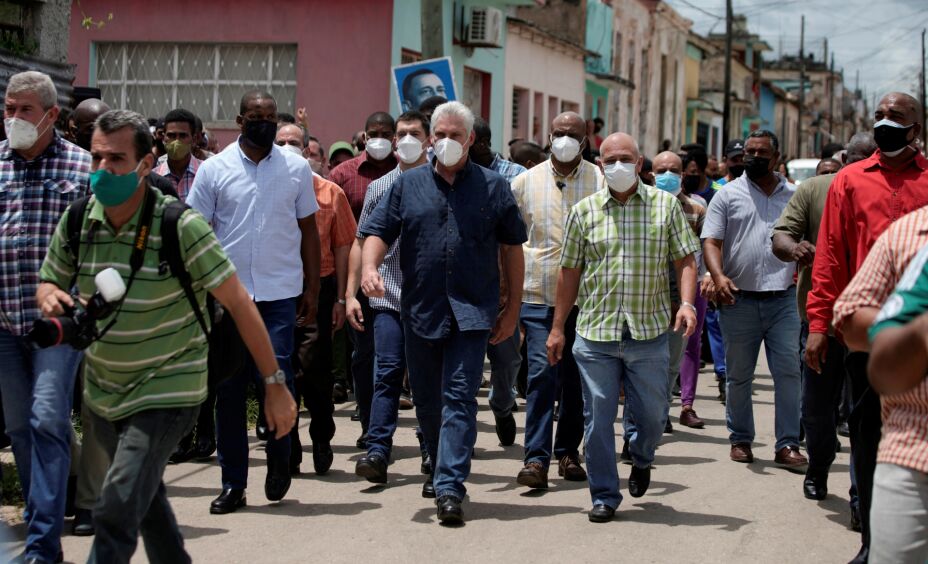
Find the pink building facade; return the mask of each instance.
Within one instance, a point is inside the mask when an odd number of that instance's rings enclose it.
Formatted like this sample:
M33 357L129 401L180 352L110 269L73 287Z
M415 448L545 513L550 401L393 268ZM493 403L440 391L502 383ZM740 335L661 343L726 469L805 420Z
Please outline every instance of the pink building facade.
M349 2L329 2L322 0L265 0L258 2L235 0L197 2L173 0L154 2L126 2L115 0L86 0L72 5L68 61L76 66L74 85L100 87L109 106L130 108L150 117L158 117L177 106L194 111L219 138L221 146L233 140L238 133L234 121L241 95L251 88L269 90L277 97L279 110L295 114L298 107L306 107L310 131L327 146L338 140L350 140L351 135L363 127L365 117L376 110L389 111L392 92L390 75L393 7L392 0L353 0ZM104 24L86 29L80 24L86 16Z

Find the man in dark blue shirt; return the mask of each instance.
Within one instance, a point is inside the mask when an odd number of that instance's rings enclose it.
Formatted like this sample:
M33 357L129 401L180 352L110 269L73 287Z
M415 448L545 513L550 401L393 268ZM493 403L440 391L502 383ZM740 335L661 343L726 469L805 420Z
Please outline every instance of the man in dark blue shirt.
M433 465L432 484L437 495L438 519L445 523L459 523L463 520L461 508L476 432L477 392L481 383L487 340L493 345L513 335L518 318L524 272L521 244L527 240L525 226L507 181L496 173L470 162L467 150L474 141L472 112L460 102L448 102L436 108L431 124L435 159L430 166L418 167L401 175L360 230L366 237L362 252L362 290L370 297L381 297L385 291L378 269L390 244L401 235L400 264L403 276L401 299L409 375L419 422ZM508 299L500 310L499 263L504 268L509 284Z

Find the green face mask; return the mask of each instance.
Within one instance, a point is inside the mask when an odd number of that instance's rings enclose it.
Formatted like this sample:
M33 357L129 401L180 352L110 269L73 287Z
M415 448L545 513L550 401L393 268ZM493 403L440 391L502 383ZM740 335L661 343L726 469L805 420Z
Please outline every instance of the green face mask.
M174 140L164 144L168 160L177 161L184 159L191 152L191 145L178 140Z
M124 175L115 175L102 168L90 173L90 187L97 200L106 207L115 207L127 201L133 194L137 188L140 181L137 175L138 165L134 171Z

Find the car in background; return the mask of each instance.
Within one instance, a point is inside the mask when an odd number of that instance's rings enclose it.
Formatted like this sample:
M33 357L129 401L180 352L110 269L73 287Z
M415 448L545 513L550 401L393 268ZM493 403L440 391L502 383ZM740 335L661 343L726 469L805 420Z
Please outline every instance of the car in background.
M797 187L803 181L814 176L820 159L816 158L802 158L800 159L792 159L787 164L787 168L789 172L789 176Z

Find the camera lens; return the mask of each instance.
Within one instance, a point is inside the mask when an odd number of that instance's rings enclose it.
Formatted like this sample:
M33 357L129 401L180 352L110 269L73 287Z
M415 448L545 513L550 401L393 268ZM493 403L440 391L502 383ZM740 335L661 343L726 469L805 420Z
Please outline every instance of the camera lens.
M32 328L28 334L28 338L41 348L46 348L69 342L74 330L74 321L68 317L58 317L56 318L43 318L35 321Z

